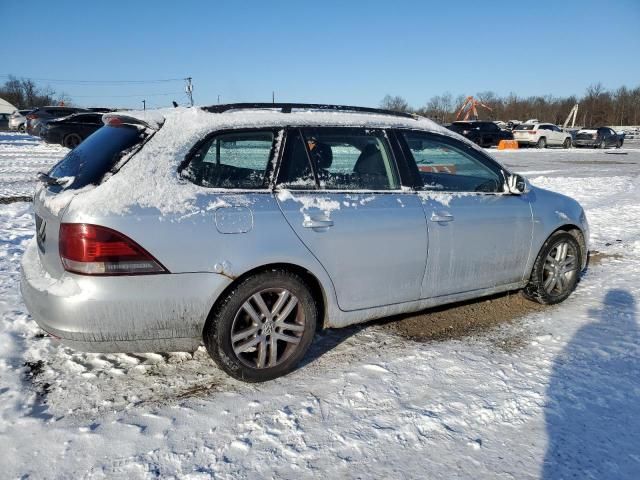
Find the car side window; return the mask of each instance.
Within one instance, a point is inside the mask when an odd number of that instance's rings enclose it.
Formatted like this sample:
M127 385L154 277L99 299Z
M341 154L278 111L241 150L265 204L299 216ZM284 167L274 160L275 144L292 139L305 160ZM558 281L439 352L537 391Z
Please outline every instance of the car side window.
M187 164L181 168L180 175L195 184L206 187L215 188L246 189L260 189L268 187L268 169L274 146L275 131L244 131L217 134L207 139L197 147L187 159Z
M360 128L308 128L292 131L288 137L279 177L278 183L288 188L309 188L310 178L322 189L331 190L393 190L399 188L399 178L393 157L385 135L383 131Z
M428 133L416 132L403 132L403 136L417 166L423 183L423 190L466 192L503 192L503 182L500 174L481 161L472 150L461 142Z

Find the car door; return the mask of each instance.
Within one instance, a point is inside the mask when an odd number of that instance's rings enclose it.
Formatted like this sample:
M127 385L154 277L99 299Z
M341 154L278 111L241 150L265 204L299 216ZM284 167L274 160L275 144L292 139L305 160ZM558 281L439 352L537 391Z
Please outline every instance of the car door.
M347 311L387 305L416 300L420 297L427 253L427 237L425 217L420 201L415 192L401 186L397 165L386 134L383 130L359 128L322 128L288 129L284 153L277 177L276 198L288 223L308 249L325 268L334 285L340 309Z
M543 131L541 135L542 136L546 137L546 143L550 146L555 144L555 138L554 133L550 125L548 124L544 124L539 126L539 130L543 130Z
M515 285L522 281L526 263L530 253L533 225L529 194L515 195L504 192L504 175L500 166L476 148L456 139L437 134L415 131L402 131L399 135L403 142L404 151L416 163L421 183L417 185L428 226L428 248L427 265L422 286L421 297L428 298L508 285Z

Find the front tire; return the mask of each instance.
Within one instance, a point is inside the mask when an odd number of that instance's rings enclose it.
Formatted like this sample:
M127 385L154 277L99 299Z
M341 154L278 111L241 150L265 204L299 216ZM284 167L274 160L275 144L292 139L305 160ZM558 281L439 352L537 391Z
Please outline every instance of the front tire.
M311 344L316 328L318 310L310 289L304 280L295 273L284 270L270 270L248 277L230 291L212 311L207 320L203 333L204 344L209 354L221 369L236 379L248 382L262 382L282 376L292 371L303 357Z
M575 290L580 274L580 264L582 256L581 247L573 235L563 231L557 231L549 237L542 247L534 265L529 282L523 290L524 296L535 302L548 305L562 302Z
M571 139L567 137L563 143L563 148L565 149L569 149L571 146Z

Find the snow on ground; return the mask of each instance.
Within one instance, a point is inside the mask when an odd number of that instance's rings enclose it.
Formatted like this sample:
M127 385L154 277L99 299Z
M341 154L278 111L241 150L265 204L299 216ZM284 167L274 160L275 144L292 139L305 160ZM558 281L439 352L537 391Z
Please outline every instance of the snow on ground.
M640 477L640 328L638 316L640 297L640 150L632 148L605 151L571 150L493 152L500 161L529 176L534 184L574 196L585 206L592 228L592 248L606 255L591 266L575 292L564 304L546 308L480 335L423 343L413 342L375 324L320 333L303 367L288 376L266 384L250 385L233 381L217 370L202 348L195 353L124 355L85 354L52 344L29 318L18 291L19 259L34 231L29 203L0 204L0 472L7 478L314 478L465 478L510 479L601 478L634 479ZM50 163L58 153L38 143L22 144L17 139L0 143L2 157L1 169L40 154Z
M37 137L30 136L26 134L6 132L0 132L0 197L19 196L32 196L34 187L33 181L36 174L41 171L48 171L50 167L63 157L68 152L67 148L57 145L50 145L43 142Z

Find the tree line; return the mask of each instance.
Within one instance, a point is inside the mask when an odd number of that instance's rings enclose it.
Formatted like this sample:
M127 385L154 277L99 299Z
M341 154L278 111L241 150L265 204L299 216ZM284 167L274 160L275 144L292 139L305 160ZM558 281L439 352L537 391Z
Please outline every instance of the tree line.
M479 119L508 121L513 120L523 121L535 117L541 121L562 125L566 119L572 107L578 102L579 107L576 125L591 127L606 125L638 125L640 121L640 86L633 88L623 86L615 90L606 90L600 82L588 87L583 96L556 97L552 95L520 97L514 93L501 97L491 91L479 92L474 97L492 109L478 108ZM405 99L399 96L386 95L380 103L381 108L398 111L418 113L441 123L453 122L466 97L462 94L454 98L450 92L431 97L423 107L412 108Z
M33 80L9 76L7 81L0 87L0 97L7 101L19 109L35 108L50 105L69 104L69 97L63 93L57 93L49 87L42 87L37 85Z

